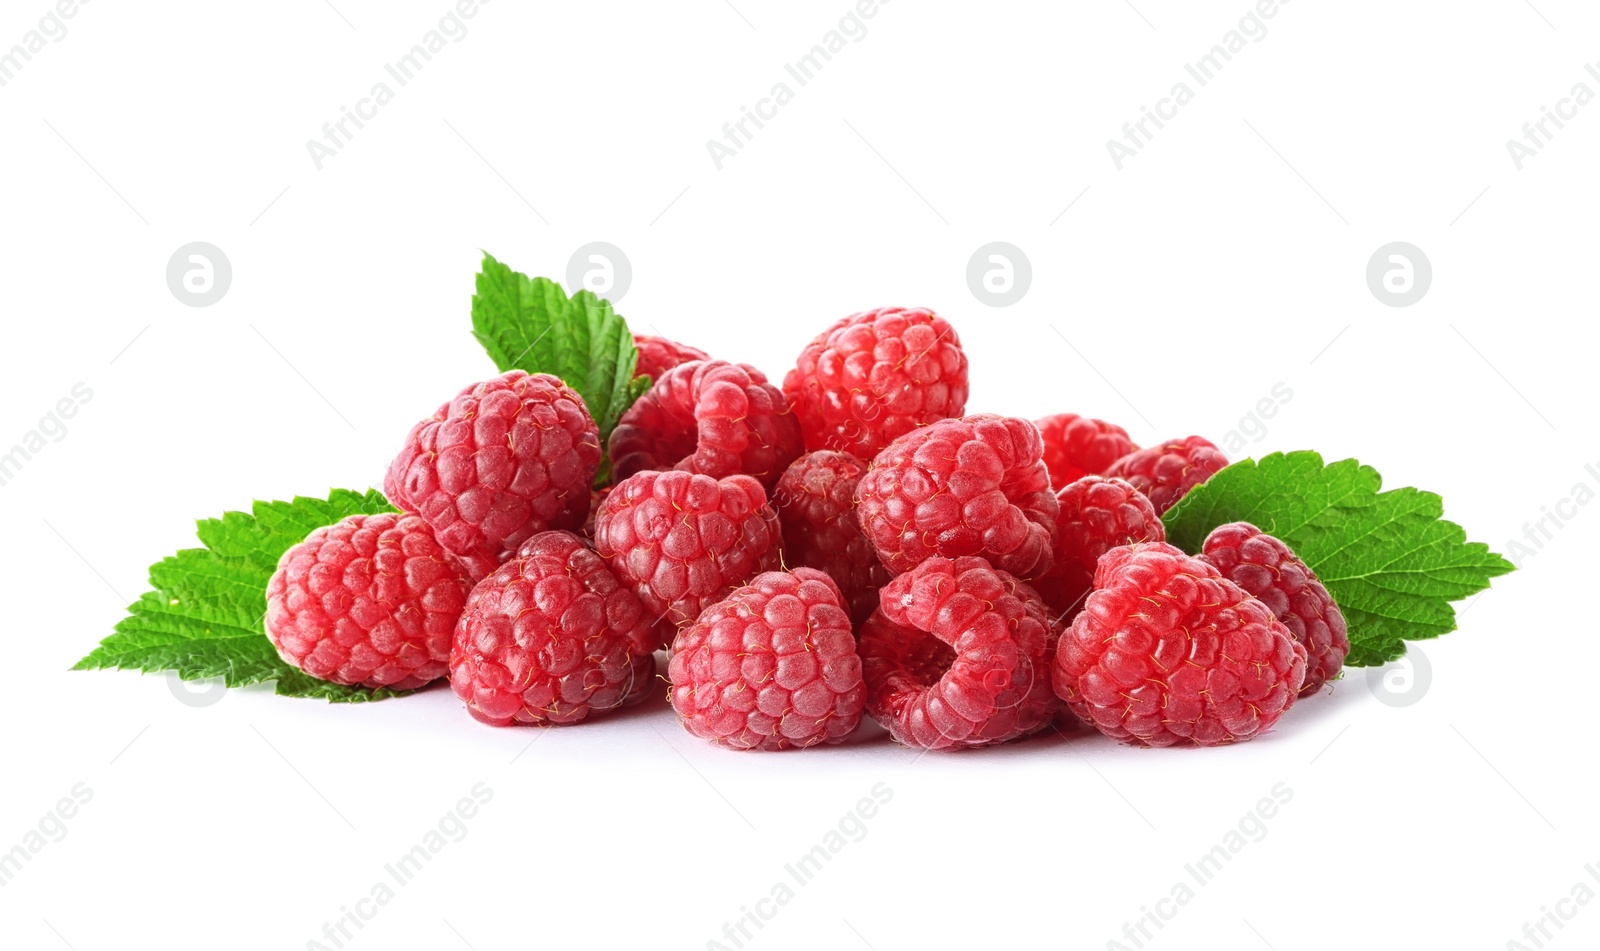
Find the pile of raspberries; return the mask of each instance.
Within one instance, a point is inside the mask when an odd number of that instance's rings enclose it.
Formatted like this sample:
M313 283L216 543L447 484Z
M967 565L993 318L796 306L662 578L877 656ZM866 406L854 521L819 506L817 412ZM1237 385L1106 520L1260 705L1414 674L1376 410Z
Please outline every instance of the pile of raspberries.
M579 395L554 376L513 371L465 389L410 431L383 484L398 514L356 515L317 531L283 556L267 593L266 631L285 660L318 679L372 688L413 689L445 676L472 716L493 726L571 724L617 710L658 689L656 651L665 648L670 702L687 731L726 748L774 750L843 742L868 715L909 748L947 750L985 746L1080 722L1121 741L1150 746L1226 744L1267 731L1295 702L1338 675L1349 646L1344 620L1325 587L1283 542L1244 522L1219 526L1194 557L1166 543L1160 515L1228 463L1215 445L1196 435L1140 449L1120 426L1067 413L1036 420L966 412L969 362L950 323L928 309L887 308L843 318L807 345L779 388L753 366L726 362L664 338L638 337L639 373L655 380L609 435L610 485L594 489L603 454L598 429Z

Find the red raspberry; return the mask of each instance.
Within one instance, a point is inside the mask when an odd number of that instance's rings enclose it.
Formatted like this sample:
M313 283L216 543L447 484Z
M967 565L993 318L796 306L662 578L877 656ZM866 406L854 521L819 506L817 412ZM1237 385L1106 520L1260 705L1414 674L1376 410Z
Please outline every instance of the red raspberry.
M1308 655L1307 674L1300 696L1315 693L1324 683L1338 676L1349 649L1346 622L1332 597L1310 568L1282 541L1245 522L1237 522L1216 527L1206 538L1200 558L1213 564L1224 576L1267 604L1277 618L1306 649Z
M782 386L799 416L807 450L834 449L868 460L899 436L934 421L963 414L968 393L968 363L955 331L947 321L929 309L889 307L844 317L807 345Z
M1110 549L1137 542L1166 541L1164 526L1148 498L1123 480L1090 475L1062 487L1056 495L1060 505L1052 569L1034 585L1059 616L1068 622L1075 617L1093 586L1095 567L1101 557Z
M567 531L549 531L528 538L515 557L474 588L455 630L450 662L451 686L474 718L494 726L569 724L641 699L653 684L656 634L640 600L624 586L582 539Z
M1046 607L1031 588L976 556L953 559L933 557L892 581L881 592L882 606L861 628L859 645L867 691L867 710L901 745L940 750L988 746L1029 734L1047 725L1059 705L1050 685L1049 654L1052 631Z
M638 352L635 373L635 377L648 376L657 381L666 370L690 361L710 359L708 354L694 347L679 343L664 337L635 334L633 338Z
M1306 653L1263 602L1222 576L1210 563L1187 555L1171 545L1159 542L1115 548L1101 558L1085 608L1060 638L1054 663L1054 689L1075 714L1109 736L1144 746L1217 745L1250 738L1272 726L1293 703L1305 677Z
M845 453L823 450L803 455L789 467L779 481L773 497L783 532L784 555L788 564L814 567L827 573L840 588L853 621L858 624L866 620L878 605L878 590L892 577L860 529L854 502L855 488L867 470L865 463Z
M393 504L428 521L443 548L463 558L476 577L504 559L527 537L550 528L578 530L584 523L601 454L598 430L578 394L553 376L514 370L492 380L470 386L413 429L388 470L383 490Z
M881 559L894 574L903 573L930 556L985 556L998 568L1024 578L1040 577L1049 567L1058 503L1051 491L1038 430L1027 420L989 415L976 415L958 419L942 420L899 437L875 458L857 488L858 518Z
M1139 448L1123 428L1107 422L1070 413L1047 416L1037 421L1044 447L1043 457L1050 474L1052 486L1058 490L1087 475L1102 475L1115 461Z
M666 644L677 628L693 622L705 608L721 600L755 574L781 567L779 521L758 481L741 474L720 479L681 471L640 472L614 487L602 505L596 520L595 547L625 586L636 592Z
M753 367L712 360L686 362L663 373L637 402L625 412L608 441L614 477L618 482L640 471L676 468L716 478L742 473L754 477L769 491L788 465L802 452L798 423L781 392Z
M1159 446L1135 451L1119 459L1105 471L1104 475L1125 480L1150 498L1158 514L1163 514L1191 490L1228 465L1227 457L1211 442L1198 435L1181 440L1173 440Z
M777 750L842 742L859 724L865 700L861 666L840 590L826 574L803 566L791 572L765 572L705 610L694 624L679 631L673 643L669 667L672 705L690 733L729 748Z
M450 653L450 637L472 587L458 565L449 558L421 517L387 514L348 516L336 524L314 530L306 540L285 552L268 584L265 628L283 660L317 679L348 685L412 690L445 675Z

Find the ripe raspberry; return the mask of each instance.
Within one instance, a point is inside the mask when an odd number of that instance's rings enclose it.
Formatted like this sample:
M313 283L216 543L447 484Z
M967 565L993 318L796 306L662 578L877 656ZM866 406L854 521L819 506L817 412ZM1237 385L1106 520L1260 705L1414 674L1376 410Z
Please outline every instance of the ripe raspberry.
M1248 739L1272 726L1294 701L1305 677L1306 653L1264 603L1221 575L1209 562L1190 557L1171 545L1159 542L1115 548L1099 559L1093 593L1058 643L1054 669L1055 690L1075 714L1109 736L1142 745L1161 746L1190 743L1204 747Z
M1027 420L989 415L976 415L958 419L942 420L899 437L875 458L857 488L858 518L880 559L895 574L903 573L930 556L985 556L998 568L1024 578L1040 577L1049 568L1058 502L1050 490L1038 430Z
M1100 420L1065 413L1046 417L1037 421L1044 447L1043 457L1050 474L1052 486L1058 490L1087 475L1102 475L1117 459L1139 449L1123 428Z
M1206 538L1200 558L1213 564L1222 575L1264 602L1308 653L1307 674L1300 695L1314 694L1324 683L1338 676L1349 649L1346 622L1332 597L1310 568L1282 541L1247 523L1237 522L1216 527Z
M1107 551L1130 543L1166 540L1164 527L1149 499L1125 481L1090 475L1062 487L1056 495L1060 505L1052 569L1034 585L1059 616L1069 622L1081 609L1083 600L1093 588L1095 565Z
M861 666L840 590L825 573L805 567L759 574L725 599L707 608L693 625L681 629L673 642L669 667L672 703L687 730L695 735L729 748L775 750L839 743L858 727L865 700Z
M803 455L784 472L772 496L782 528L785 559L789 564L812 567L826 572L841 590L852 619L857 625L865 620L878 606L878 589L892 577L861 530L854 505L855 489L868 468L863 462L845 453L823 450Z
M473 589L456 629L449 663L452 688L474 718L494 726L568 724L623 706L642 698L653 684L656 634L642 604L576 534L551 530L528 538L516 555Z
M421 517L386 514L349 516L334 525L316 529L304 541L285 552L267 586L266 632L283 660L317 679L348 685L412 690L445 675L450 653L450 637L472 587L459 567L449 558Z
M781 567L779 521L759 483L747 476L735 475L720 479L681 471L661 472L640 472L614 487L602 505L596 520L595 547L624 585L637 594L660 635L660 643L669 643L676 628L693 622L705 608L721 600L755 574Z
M625 412L608 440L614 478L619 481L641 471L679 469L716 478L742 473L754 477L769 491L788 465L803 451L797 422L781 392L753 367L712 360L686 362L663 373L637 402Z
M929 309L889 307L844 317L807 345L782 386L799 417L807 450L834 449L869 460L898 436L934 421L963 414L968 393L968 363L955 331L947 321Z
M463 558L476 577L505 559L527 537L550 528L576 530L584 524L590 500L589 492L601 455L598 430L579 395L553 376L514 370L494 379L470 386L413 429L388 470L383 490L393 504L426 520L445 549Z
M635 334L633 338L638 352L635 373L635 377L648 376L657 381L666 370L690 361L710 359L708 354L694 347L679 343L664 337Z
M892 581L881 592L882 606L861 628L859 645L867 691L867 711L902 745L939 750L986 746L1026 735L1046 726L1059 705L1050 683L1051 628L1046 607L1031 588L976 556L953 559L933 557Z
M1228 465L1227 457L1211 442L1198 435L1181 440L1173 440L1159 446L1135 451L1119 459L1105 471L1104 475L1125 480L1150 498L1158 514L1163 514L1191 490Z

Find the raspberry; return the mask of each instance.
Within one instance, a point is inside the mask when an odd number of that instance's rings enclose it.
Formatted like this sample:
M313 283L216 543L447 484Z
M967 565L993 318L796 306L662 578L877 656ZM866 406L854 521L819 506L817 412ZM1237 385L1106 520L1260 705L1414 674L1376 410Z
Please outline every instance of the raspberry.
M755 574L781 567L779 521L759 483L747 476L735 475L721 479L680 471L640 472L614 487L602 505L596 520L595 547L623 583L637 594L665 643L669 641L676 628L693 622L705 608L723 599Z
M890 307L844 317L807 345L782 385L799 418L807 450L838 449L868 460L899 436L934 421L962 415L968 394L968 363L951 324L928 309Z
M1061 618L1070 621L1081 608L1083 600L1093 588L1095 565L1109 549L1137 542L1165 541L1164 527L1149 499L1125 481L1090 475L1062 487L1056 495L1060 505L1052 569L1034 585Z
M1247 523L1237 522L1216 527L1206 538L1200 558L1213 564L1222 575L1264 602L1308 653L1307 674L1300 696L1315 693L1324 683L1338 676L1350 647L1344 617L1326 588L1309 568L1285 543Z
M1053 673L1056 692L1078 716L1107 735L1143 746L1217 745L1250 738L1272 726L1293 703L1305 677L1306 653L1265 604L1226 578L1210 563L1187 555L1171 545L1159 542L1114 548L1098 561L1094 589L1083 610L1059 640Z
M653 685L656 634L642 604L579 537L566 531L548 531L527 539L516 555L473 589L456 629L449 663L452 688L474 718L494 726L568 724L638 701Z
M463 558L477 579L512 552L525 539L545 529L578 529L584 524L601 452L597 428L579 395L554 376L514 370L494 379L470 386L430 417L414 427L388 470L383 490L393 505L423 517L445 549Z
M859 647L867 691L867 710L901 745L940 750L985 746L1029 734L1047 725L1059 705L1051 689L1048 651L1052 641L1047 609L1030 587L978 557L952 559L933 557L892 581L881 592L882 607L861 627Z
M1160 446L1135 451L1117 460L1103 473L1107 476L1123 479L1150 498L1158 514L1163 514L1191 490L1228 465L1227 457L1211 442L1199 436L1190 436L1185 439L1169 441Z
M863 462L845 453L823 450L802 455L782 475L772 497L782 528L785 559L789 564L812 567L826 572L842 590L846 606L856 624L863 622L878 606L878 589L892 577L860 529L854 503L855 490L867 467Z
M840 590L826 574L803 566L791 572L766 572L756 576L725 599L706 609L694 624L679 631L672 646L669 670L672 703L687 730L695 735L729 748L775 750L839 743L858 727L865 700L861 666Z
M857 488L858 518L880 559L897 575L936 554L949 558L981 554L1001 569L1026 579L1040 576L1049 568L1058 503L1050 488L1038 430L1027 420L989 415L976 415L958 419L942 420L899 437L875 458Z
M716 478L742 473L754 477L769 491L788 465L803 451L798 424L781 392L753 367L713 360L687 362L664 372L622 418L608 440L614 476L618 481L645 470L680 469Z
M386 514L348 516L336 524L314 530L304 541L285 552L268 584L265 628L283 660L317 679L348 685L412 690L445 675L450 654L450 637L472 587L458 565L447 556L424 521L416 516Z
M633 338L638 352L635 373L635 377L648 376L657 381L664 372L685 362L710 359L708 354L694 347L679 343L664 337L635 334Z
M1050 474L1052 486L1058 490L1087 475L1102 475L1117 459L1139 449L1123 428L1100 420L1065 413L1046 417L1037 421L1044 447L1043 457Z

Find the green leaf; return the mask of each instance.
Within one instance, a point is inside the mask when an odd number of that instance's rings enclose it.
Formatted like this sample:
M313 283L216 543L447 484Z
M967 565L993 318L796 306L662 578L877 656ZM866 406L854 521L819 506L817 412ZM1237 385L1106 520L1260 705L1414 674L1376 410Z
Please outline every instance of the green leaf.
M338 489L325 500L301 497L289 502L254 502L251 513L231 512L198 522L197 534L205 548L185 549L150 566L151 591L144 593L101 644L73 668L79 670L115 668L148 672L173 671L185 680L221 677L229 688L273 681L278 695L321 698L334 702L359 702L397 696L396 691L353 688L316 680L283 662L264 632L265 590L282 554L317 528L335 523L347 515L395 511L375 489L363 493Z
M644 394L654 384L651 376L639 376L631 380L624 400L629 406Z
M623 402L623 406L630 406L652 386L652 378L648 376L635 377L631 382ZM611 484L611 466L609 456L603 454L593 482L593 488L602 489Z
M598 427L603 446L625 410L648 388L648 381L634 380L638 353L624 318L614 312L609 302L584 289L569 298L558 283L543 277L531 278L512 269L485 253L472 304L473 333L502 373L514 369L555 375L579 393Z
M1162 518L1171 543L1191 553L1199 552L1207 534L1222 523L1245 521L1284 541L1321 578L1346 618L1351 645L1347 666L1377 666L1405 655L1405 641L1438 637L1457 628L1453 602L1488 588L1490 579L1514 571L1514 565L1481 543L1469 543L1462 527L1444 519L1441 497L1412 487L1382 491L1379 472L1350 458L1326 465L1317 452L1301 451L1233 463L1190 492Z
M370 689L349 687L317 679L297 669L285 665L286 669L276 678L275 693L281 696L300 698L323 699L331 703L364 703L405 696L412 691L398 691L388 688Z

